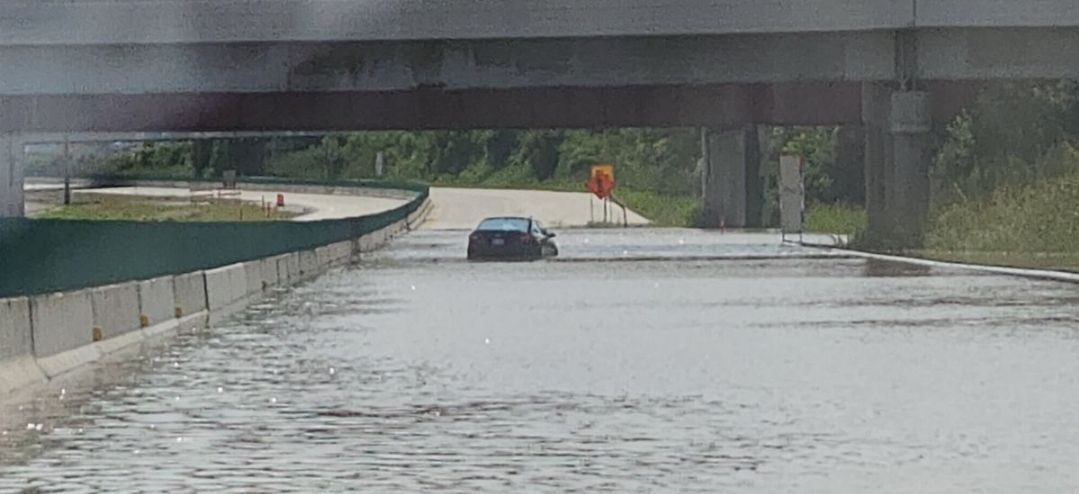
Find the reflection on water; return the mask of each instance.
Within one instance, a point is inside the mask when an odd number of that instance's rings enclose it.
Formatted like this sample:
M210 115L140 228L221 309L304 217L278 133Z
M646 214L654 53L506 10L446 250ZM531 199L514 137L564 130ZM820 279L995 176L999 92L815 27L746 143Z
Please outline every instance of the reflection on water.
M933 272L934 268L925 265L904 263L875 259L866 259L864 263L865 269L865 276L870 277L886 277L909 276L926 276ZM941 269L937 268L938 272Z
M311 491L359 489L374 492L730 492L868 492L1066 491L1078 485L1079 425L1075 376L1079 374L1076 292L1070 285L935 270L918 272L846 258L805 258L811 252L770 242L733 242L717 234L643 231L639 245L625 232L579 230L559 236L567 257L599 258L632 249L638 255L689 256L689 261L464 263L459 233L416 233L363 265L274 296L220 327L143 350L140 357L81 374L0 410L0 492L32 488L78 491ZM781 259L747 259L746 253L775 254ZM703 254L739 260L717 261L697 258Z

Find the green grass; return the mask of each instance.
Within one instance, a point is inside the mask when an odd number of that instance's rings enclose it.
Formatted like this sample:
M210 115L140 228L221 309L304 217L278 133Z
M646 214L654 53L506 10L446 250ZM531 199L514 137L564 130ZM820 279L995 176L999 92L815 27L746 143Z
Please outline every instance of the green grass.
M926 237L926 250L942 252L1007 252L1011 255L1020 254L1041 255L1067 253L1079 253L1079 174L1055 178L1031 185L1002 187L985 200L960 202L941 209L933 215Z
M917 257L944 261L1019 268L1055 270L1064 271L1079 271L1079 252L1039 253L1005 252L962 252L927 250L920 250L909 253Z
M951 261L1029 268L1079 271L1079 174L1051 178L1031 185L1001 187L986 199L961 201L935 211L931 218L926 237L925 248L915 254L930 258Z
M866 214L865 209L859 206L854 206L843 204L831 204L829 205L814 205L807 209L805 219L805 230L809 232L847 235L856 236L865 229L866 221Z
M621 201L630 209L652 221L655 226L676 227L689 227L695 224L699 215L700 205L700 200L694 197L666 195L648 191L619 190L615 192L616 198Z
M221 221L267 221L289 219L297 214L285 211L271 211L268 217L259 204L229 199L212 199L207 202L193 203L188 201L136 196L125 196L105 194L77 194L72 204L48 210L38 217L45 219L90 220L168 221L204 222Z

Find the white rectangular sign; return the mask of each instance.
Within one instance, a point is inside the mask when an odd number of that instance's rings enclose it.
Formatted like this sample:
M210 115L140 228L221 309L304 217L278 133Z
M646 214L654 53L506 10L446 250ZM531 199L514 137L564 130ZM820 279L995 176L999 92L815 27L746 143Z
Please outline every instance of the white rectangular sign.
M780 159L780 179L779 186L781 231L785 234L790 233L802 233L803 229L804 203L804 160L801 156L793 155L782 155Z

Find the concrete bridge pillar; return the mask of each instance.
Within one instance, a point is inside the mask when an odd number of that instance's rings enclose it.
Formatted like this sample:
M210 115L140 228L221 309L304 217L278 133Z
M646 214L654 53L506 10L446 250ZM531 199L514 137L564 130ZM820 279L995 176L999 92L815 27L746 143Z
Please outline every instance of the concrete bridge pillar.
M864 127L859 124L844 124L837 129L834 146L834 153L836 164L835 170L837 174L831 178L835 183L836 190L841 191L843 200L849 201L854 204L864 204L865 198L865 153L866 135Z
M722 227L739 228L748 227L759 227L761 223L764 197L763 184L760 175L762 157L767 155L768 140L765 128L751 125L734 129L720 130L703 129L702 137L703 168L702 172L703 194L702 227Z
M22 217L25 213L23 181L22 143L13 134L1 134L0 139L0 217Z
M919 247L923 242L929 203L929 169L932 158L930 136L931 126L929 94L923 91L894 91L883 85L867 83L863 86L863 118L865 133L865 171L868 242L882 246L904 248Z

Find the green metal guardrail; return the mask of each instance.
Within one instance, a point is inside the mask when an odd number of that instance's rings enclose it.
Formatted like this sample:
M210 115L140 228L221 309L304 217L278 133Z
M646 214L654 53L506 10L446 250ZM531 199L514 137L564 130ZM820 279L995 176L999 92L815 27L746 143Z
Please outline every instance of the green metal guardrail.
M51 220L16 218L0 219L0 297L26 295L78 289L125 281L194 271L317 247L358 237L378 230L404 219L419 208L428 196L428 186L412 183L366 182L285 182L272 179L261 183L369 187L414 191L418 195L406 204L389 211L359 217L309 222L150 222L91 220Z

